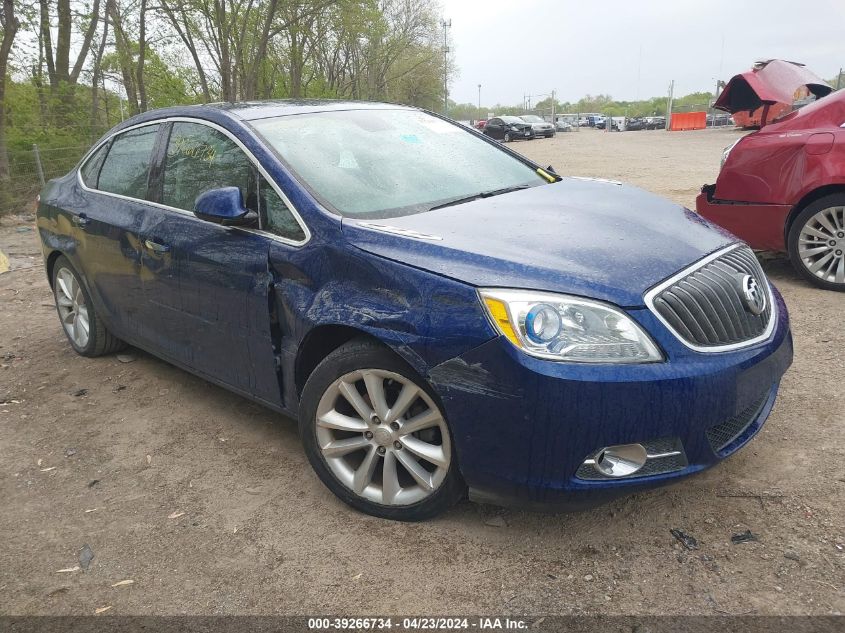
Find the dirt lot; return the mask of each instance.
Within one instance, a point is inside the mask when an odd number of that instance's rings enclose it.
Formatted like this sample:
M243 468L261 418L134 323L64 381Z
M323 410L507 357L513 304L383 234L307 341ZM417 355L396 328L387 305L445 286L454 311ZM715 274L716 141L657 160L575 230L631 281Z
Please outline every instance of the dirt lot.
M555 516L509 511L464 502L442 518L422 524L390 523L357 514L336 500L311 473L292 422L138 351L130 364L113 357L87 359L74 355L61 332L44 275L31 218L6 219L0 227L0 250L9 257L11 271L0 275L0 529L0 614L89 614L109 605L113 614L341 614L406 613L619 614L825 614L845 612L845 418L843 296L808 288L780 258L766 262L766 269L785 296L792 315L796 356L771 419L754 443L720 466L671 487L633 496L591 511ZM562 173L624 179L692 207L698 186L715 178L722 149L737 136L733 131L604 133L585 130L512 146ZM669 533L675 527L697 538L700 549L687 552ZM79 565L79 551L87 543L96 555L87 571L58 572ZM731 536L751 529L759 541L732 545Z

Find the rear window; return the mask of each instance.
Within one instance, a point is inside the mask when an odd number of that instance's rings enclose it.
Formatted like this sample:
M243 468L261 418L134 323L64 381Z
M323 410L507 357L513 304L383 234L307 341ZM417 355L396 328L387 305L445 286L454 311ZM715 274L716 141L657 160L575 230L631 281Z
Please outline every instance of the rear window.
M97 188L98 184L98 176L108 149L109 143L106 142L92 154L80 169L80 175L84 184L91 188Z
M152 152L159 126L155 124L134 129L116 136L111 145L99 174L97 189L102 191L139 199L145 199L147 194L148 176Z

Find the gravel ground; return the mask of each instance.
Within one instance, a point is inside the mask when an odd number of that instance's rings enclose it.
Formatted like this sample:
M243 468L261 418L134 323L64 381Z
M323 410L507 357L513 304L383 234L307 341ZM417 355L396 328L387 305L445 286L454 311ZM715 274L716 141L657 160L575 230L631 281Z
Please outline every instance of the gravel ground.
M772 417L754 442L720 466L670 487L629 497L590 511L557 515L534 514L463 503L441 518L422 524L392 523L360 515L335 500L311 472L297 437L295 423L135 350L124 364L117 356L87 359L74 355L61 332L43 270L31 216L0 222L0 250L8 256L11 271L0 275L0 519L0 614L89 614L108 606L110 614L448 614L470 613L553 614L825 614L845 612L845 497L843 413L845 409L842 318L845 296L813 289L798 279L783 259L768 259L766 269L785 296L792 315L796 354ZM698 186L715 178L721 152L738 134L732 131L604 133L586 129L550 139L516 143L511 147L563 173L623 179L692 207ZM688 552L669 532L675 527L697 538L699 548ZM95 554L87 570L59 571L77 568L85 544ZM731 536L750 530L758 537L754 542L732 545Z

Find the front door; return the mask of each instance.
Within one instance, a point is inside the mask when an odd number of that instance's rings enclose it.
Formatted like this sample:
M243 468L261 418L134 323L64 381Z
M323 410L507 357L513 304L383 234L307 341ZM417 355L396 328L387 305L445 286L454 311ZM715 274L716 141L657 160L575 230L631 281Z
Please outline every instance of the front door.
M162 206L146 217L141 230L144 297L157 311L157 340L153 342L160 353L209 377L275 405L281 405L281 395L271 332L270 306L271 278L268 267L268 253L270 238L257 232L223 226L198 219L192 212L195 198L206 190L227 186L239 186L249 208L257 210L257 175L254 166L239 147L223 132L200 123L174 122L163 161L159 193Z
M497 118L493 118L487 123L485 127L485 133L495 139L501 140L504 136L504 126L502 120Z

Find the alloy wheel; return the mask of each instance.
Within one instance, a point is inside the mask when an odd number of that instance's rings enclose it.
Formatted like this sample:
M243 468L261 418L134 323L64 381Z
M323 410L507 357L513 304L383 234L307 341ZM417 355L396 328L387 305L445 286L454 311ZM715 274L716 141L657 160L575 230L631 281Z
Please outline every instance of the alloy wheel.
M802 263L809 272L820 279L829 283L845 285L845 206L834 206L823 209L809 218L801 229L798 239L798 254Z
M405 506L422 501L437 491L447 476L451 460L451 449L449 433L442 413L427 393L412 381L398 373L377 369L362 369L345 374L331 384L320 398L315 417L317 446L330 470L342 484L357 495L375 503L390 506Z
M61 268L56 275L55 293L56 301L61 322L69 338L78 348L83 349L88 345L90 334L90 325L88 308L85 301L85 297L81 287L74 274L66 268Z

